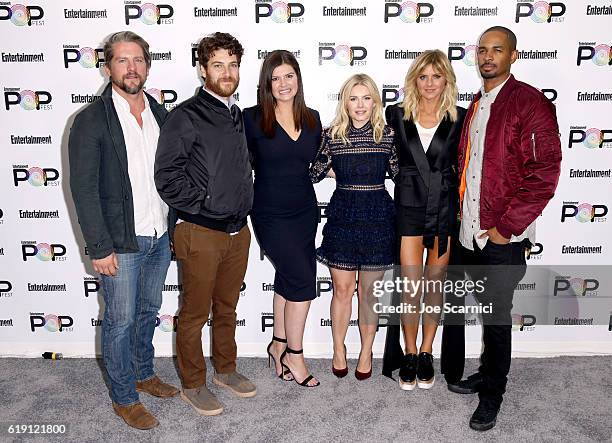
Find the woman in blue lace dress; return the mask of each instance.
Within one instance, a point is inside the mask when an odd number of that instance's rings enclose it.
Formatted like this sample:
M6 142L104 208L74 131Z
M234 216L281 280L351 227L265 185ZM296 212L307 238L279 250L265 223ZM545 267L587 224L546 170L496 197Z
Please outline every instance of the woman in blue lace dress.
M334 290L331 305L333 348L332 372L338 377L344 377L348 372L344 342L351 315L351 306L358 272L358 308L361 349L355 373L356 378L362 380L370 377L372 370L372 348L378 320L372 309L372 285L393 265L395 245L394 210L393 200L385 188L385 179L387 172L393 177L398 173L397 158L393 141L393 130L384 123L382 102L377 88L373 80L365 74L356 74L347 80L342 87L336 116L330 127L324 130L321 147L311 167L311 177L314 183L320 181L333 169L337 184L327 209L327 222L323 229L323 242L316 252L317 260L329 266Z

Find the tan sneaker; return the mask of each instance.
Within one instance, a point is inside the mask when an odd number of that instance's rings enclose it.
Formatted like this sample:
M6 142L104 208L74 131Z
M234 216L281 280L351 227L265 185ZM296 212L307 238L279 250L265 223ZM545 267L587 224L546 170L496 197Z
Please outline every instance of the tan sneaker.
M122 418L128 425L137 429L144 430L151 429L159 425L158 420L145 408L143 404L139 402L135 404L127 406L122 406L113 402L113 408L116 414Z
M207 416L212 416L221 414L223 410L223 407L212 392L205 386L198 387L200 388L186 389L184 387L180 394L181 398L195 409L199 414Z
M213 380L214 383L230 390L237 396L245 398L256 396L256 387L251 381L241 374L235 371L231 373L223 374L215 373Z
M147 393L154 396L163 398L172 397L178 394L179 390L175 387L162 381L159 377L155 375L155 376L150 379L141 382L139 381L136 382L136 390Z

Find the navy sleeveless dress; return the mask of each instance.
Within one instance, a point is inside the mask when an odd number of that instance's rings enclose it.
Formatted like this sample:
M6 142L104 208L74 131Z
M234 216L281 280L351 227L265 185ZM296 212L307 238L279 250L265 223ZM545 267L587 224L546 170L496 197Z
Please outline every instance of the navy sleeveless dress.
M268 139L261 129L261 110L259 105L243 110L246 137L255 173L253 209L250 214L254 231L260 246L275 268L274 291L287 300L297 302L316 299L316 273L315 242L318 220L317 200L309 174L309 166L315 155L321 139L321 126L318 111L311 110L318 125L311 129L303 125L300 135L296 141L292 140L282 127L277 123L274 137Z
M330 267L342 270L381 271L389 268L394 264L395 241L394 217L395 213L393 200L385 188L385 179L387 171L393 178L398 172L397 157L393 141L394 137L393 131L389 126L385 126L382 140L376 145L371 124L367 123L363 128L350 127L347 137L350 143L346 146L341 139L331 140L330 128L324 129L321 147L311 168L311 177L314 182L321 181L332 167L336 176L336 188L327 207L327 222L323 229L323 242L316 252L317 260Z

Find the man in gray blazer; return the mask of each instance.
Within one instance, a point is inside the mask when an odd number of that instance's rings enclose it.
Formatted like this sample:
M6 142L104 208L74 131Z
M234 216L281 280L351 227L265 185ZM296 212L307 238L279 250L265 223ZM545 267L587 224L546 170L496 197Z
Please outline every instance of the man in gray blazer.
M151 429L160 423L140 402L137 390L159 397L171 397L179 393L176 388L161 381L154 373L153 364L154 349L152 342L157 316L162 300L161 294L171 256L168 234L168 207L159 197L153 180L154 162L159 131L168 111L142 90L149 71L151 60L148 43L132 31L113 33L104 45L105 69L110 81L99 99L86 107L75 118L69 138L70 185L80 225L94 270L100 273L104 292L105 308L102 330L102 354L108 377L114 410L128 425L140 429Z

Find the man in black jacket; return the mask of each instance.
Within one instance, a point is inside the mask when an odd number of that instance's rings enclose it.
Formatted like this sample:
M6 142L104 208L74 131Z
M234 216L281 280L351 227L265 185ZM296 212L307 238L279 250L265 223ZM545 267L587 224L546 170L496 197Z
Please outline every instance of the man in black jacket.
M178 389L163 382L155 374L153 368L154 350L152 340L162 299L161 293L170 261L170 250L168 234L168 208L156 192L153 176L154 159L159 130L168 112L143 90L151 60L148 43L132 31L113 33L104 45L105 69L111 80L98 100L89 105L77 115L71 128L69 142L70 184L80 225L94 269L100 273L104 291L105 309L102 327L102 353L109 380L114 411L130 425L139 429L151 429L159 424L140 402L137 390L161 397L170 397L178 394Z
M230 34L216 33L202 39L198 47L198 56L201 74L205 79L205 85L196 95L179 105L169 116L160 134L155 165L155 181L160 195L167 204L176 209L179 220L174 232L174 245L182 276L183 291L176 338L178 365L183 387L181 397L202 415L218 415L224 408L206 386L206 367L202 350L201 334L212 306L212 354L215 370L213 382L241 397L253 397L257 389L248 379L236 371L237 350L235 341L236 307L246 269L251 235L246 220L253 198L252 171L243 126L241 113L232 96L239 84L239 67L243 50L239 42Z

